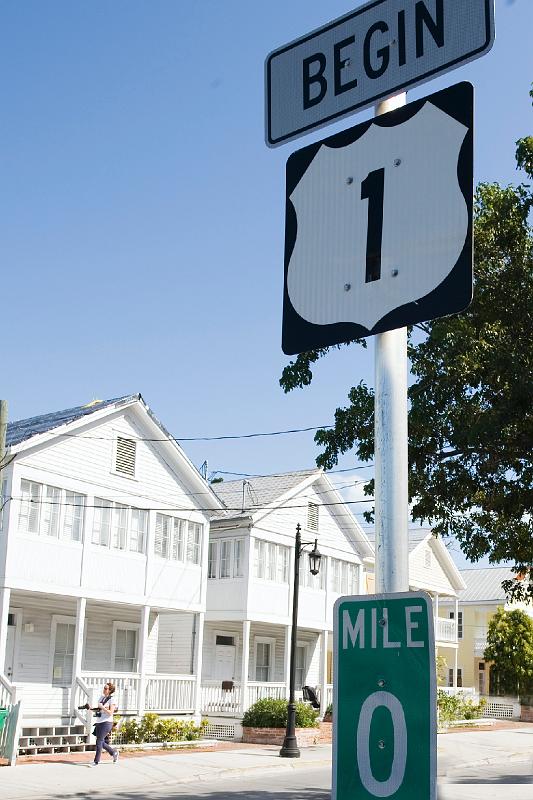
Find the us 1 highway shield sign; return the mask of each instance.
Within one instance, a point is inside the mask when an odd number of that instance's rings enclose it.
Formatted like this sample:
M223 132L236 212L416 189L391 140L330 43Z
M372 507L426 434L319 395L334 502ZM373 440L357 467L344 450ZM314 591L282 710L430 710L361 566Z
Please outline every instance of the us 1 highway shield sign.
M282 348L287 355L330 345L459 312L470 304L472 293L473 121L473 86L465 81L294 152L287 161L286 179L285 270Z

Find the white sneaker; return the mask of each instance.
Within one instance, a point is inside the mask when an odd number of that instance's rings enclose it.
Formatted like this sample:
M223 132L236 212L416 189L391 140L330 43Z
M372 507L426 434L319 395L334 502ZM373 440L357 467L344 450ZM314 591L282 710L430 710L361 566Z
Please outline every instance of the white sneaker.
M99 764L95 762L91 762L89 765L89 767L95 767L99 765Z
M113 763L117 763L119 756L119 752L120 751L116 750L113 756Z

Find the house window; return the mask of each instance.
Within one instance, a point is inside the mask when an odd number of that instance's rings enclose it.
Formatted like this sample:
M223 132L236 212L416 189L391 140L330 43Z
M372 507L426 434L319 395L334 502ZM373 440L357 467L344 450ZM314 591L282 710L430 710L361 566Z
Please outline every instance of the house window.
M57 621L55 627L54 646L52 668L52 684L55 686L70 686L73 675L73 670L76 626L74 622L63 622Z
M259 682L267 682L271 680L273 661L274 645L275 641L273 639L261 638L255 639L255 680Z
M213 578L214 580L217 576L217 542L210 542L208 550L208 578Z
M233 575L235 577L242 577L244 573L243 572L243 539L235 539L233 543L234 547Z
M227 578L231 577L231 547L232 543L231 540L222 540L220 543L220 569L219 574L220 578Z
M319 506L315 503L309 502L307 512L307 530L317 532L319 528Z
M208 577L213 579L218 578L234 578L243 576L243 539L224 539L209 543L208 567Z
M136 455L136 442L137 441L119 436L117 438L115 461L115 472L131 477L135 477Z
M114 637L113 648L114 656L113 661L115 670L119 672L137 672L137 648L138 626L130 626L120 623L114 623Z
M61 538L81 542L82 538L86 496L55 487L26 480L21 480L21 497L19 515L19 532L42 535L57 539Z
M92 542L97 545L123 551L128 550L142 554L145 550L145 546L148 530L148 511L132 508L123 504L111 502L102 498L94 498L94 508Z
M358 594L359 590L359 565L331 558L331 575L330 586L332 591L339 594Z
M201 559L201 545L202 525L198 523L189 521L188 524L187 558L188 561L199 566Z
M454 682L454 669L449 667L448 674L448 686L453 688ZM462 687L462 668L458 666L457 671L457 687Z
M155 554L165 559L196 564L200 564L201 554L202 532L203 528L201 524L158 513L156 517L156 526L154 550Z
M462 640L463 636L463 612L458 610L457 619L457 638ZM453 611L449 611L449 619L455 619L455 614Z
M297 690L301 690L301 689L305 682L306 668L306 651L307 649L305 645L297 645L295 655L295 685Z
M288 582L289 564L289 548L282 545L277 545L271 542L255 539L254 548L254 576L263 579L275 582Z
M481 661L478 665L478 690L480 695L484 695L486 687L485 670L485 663Z

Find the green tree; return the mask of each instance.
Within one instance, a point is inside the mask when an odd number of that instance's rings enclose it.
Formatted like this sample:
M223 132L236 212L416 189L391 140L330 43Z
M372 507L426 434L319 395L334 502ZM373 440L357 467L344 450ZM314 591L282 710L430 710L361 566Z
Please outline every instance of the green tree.
M508 581L503 586L510 597L533 597L533 463L531 458L533 438L533 328L531 315L533 306L533 237L530 222L533 194L529 184L501 186L496 183L481 183L476 190L474 220L475 250L475 286L473 302L465 312L410 328L408 348L412 378L409 390L409 494L413 519L429 522L438 536L455 536L466 556L474 562L487 555L491 563L510 561L516 574L529 572L530 580ZM361 381L348 392L349 404L335 411L333 427L316 432L315 441L322 449L316 463L327 470L337 464L339 455L351 451L362 462L371 461L374 455L374 391ZM323 348L300 355L286 366L279 382L286 392L309 385L313 377L312 366L332 348ZM517 141L516 158L518 167L533 179L533 136ZM365 495L373 496L373 481L366 483Z
M533 619L526 613L518 608L507 612L501 606L489 621L487 640L487 646L484 652L484 659L493 662L491 669L491 691L496 690L498 694L506 694L522 696L533 693Z

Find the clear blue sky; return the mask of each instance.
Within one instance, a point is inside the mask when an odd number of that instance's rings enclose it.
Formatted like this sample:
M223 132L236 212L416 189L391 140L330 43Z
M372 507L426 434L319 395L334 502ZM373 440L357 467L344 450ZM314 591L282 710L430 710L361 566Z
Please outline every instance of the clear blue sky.
M171 432L178 437L230 435L329 424L335 407L344 403L348 388L360 379L373 380L373 351L344 350L320 364L312 388L285 396L277 383L286 358L281 351L285 162L292 150L371 116L371 110L272 151L264 145L264 60L269 51L356 7L344 0L195 0L5 0L0 6L0 231L2 274L2 397L7 398L12 419L139 391ZM531 38L533 10L532 0L496 0L496 44L487 56L407 94L410 101L460 80L470 80L476 88L475 181L515 182L514 141L531 132ZM316 448L310 433L223 443L183 443L195 464L209 458L209 470L263 473L305 468L314 463Z

